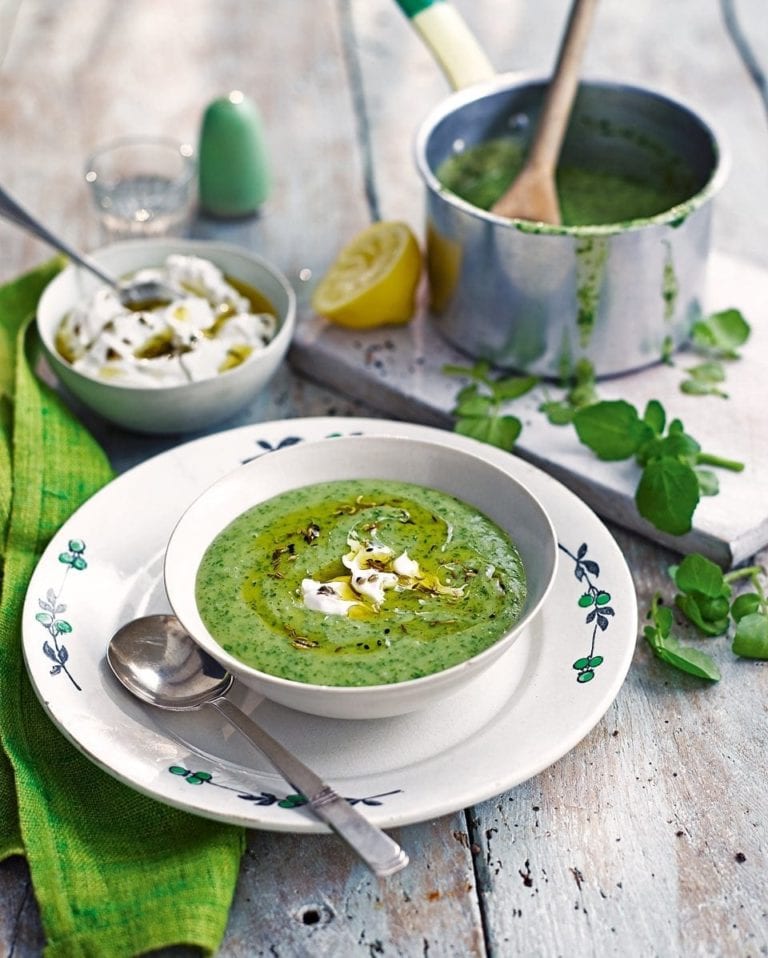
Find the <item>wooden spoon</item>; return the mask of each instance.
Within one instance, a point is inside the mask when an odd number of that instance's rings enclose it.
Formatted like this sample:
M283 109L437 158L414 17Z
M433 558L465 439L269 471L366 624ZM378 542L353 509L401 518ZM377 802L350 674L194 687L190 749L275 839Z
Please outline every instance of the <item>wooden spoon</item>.
M574 0L559 52L556 68L547 90L541 113L524 166L509 188L492 207L491 212L500 216L556 224L562 223L555 181L557 163L577 90L581 60L588 39L591 23L597 0Z

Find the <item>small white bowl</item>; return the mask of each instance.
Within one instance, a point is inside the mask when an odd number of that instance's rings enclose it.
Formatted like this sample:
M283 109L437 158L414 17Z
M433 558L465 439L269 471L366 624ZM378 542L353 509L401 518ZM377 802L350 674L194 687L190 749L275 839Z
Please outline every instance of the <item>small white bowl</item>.
M168 255L177 253L201 256L213 262L227 274L257 289L275 308L279 325L277 333L267 346L247 362L213 378L190 383L154 388L115 384L89 377L77 371L57 352L54 342L57 329L62 319L79 301L90 296L99 285L99 281L84 270L73 265L66 268L45 288L38 305L37 323L45 353L56 376L82 402L106 419L126 428L144 433L179 433L206 428L233 415L263 389L284 359L295 328L296 303L294 291L282 273L259 256L239 247L212 242L177 239L133 240L104 247L91 256L118 278L143 267L162 265Z
M488 668L507 651L541 608L553 582L557 561L557 544L552 522L536 498L516 479L478 456L435 443L399 437L360 437L315 440L263 455L216 482L186 510L174 530L167 546L164 568L166 594L175 613L198 644L245 685L286 706L316 715L349 719L366 719L397 715L420 709L454 692ZM195 598L195 580L202 557L213 539L242 512L285 491L312 484L343 479L386 479L407 482L444 491L479 509L510 535L520 551L527 579L527 598L520 618L508 632L480 654L442 671L411 680L384 685L350 687L315 685L277 677L247 666L224 650L214 639L200 617Z

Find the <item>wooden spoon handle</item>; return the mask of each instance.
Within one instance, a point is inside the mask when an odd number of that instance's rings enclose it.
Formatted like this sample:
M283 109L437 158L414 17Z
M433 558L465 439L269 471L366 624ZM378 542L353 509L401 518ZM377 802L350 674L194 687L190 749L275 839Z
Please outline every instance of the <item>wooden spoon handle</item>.
M573 103L578 87L581 61L589 37L592 19L598 0L574 0L561 44L553 77L548 87L529 153L529 165L548 170L554 173L567 127Z

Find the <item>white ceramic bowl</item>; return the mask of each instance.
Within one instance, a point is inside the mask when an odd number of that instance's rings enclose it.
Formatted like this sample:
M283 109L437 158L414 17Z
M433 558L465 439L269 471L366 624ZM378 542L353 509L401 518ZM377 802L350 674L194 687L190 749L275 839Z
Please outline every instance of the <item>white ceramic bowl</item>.
M557 545L553 526L538 500L512 476L477 456L430 442L394 437L346 437L307 442L261 456L220 480L200 496L182 516L169 539L164 566L166 592L174 612L201 647L250 688L279 703L298 710L328 717L354 719L392 716L420 709L454 692L488 668L507 651L542 606L552 584L557 562ZM273 676L249 667L226 652L211 635L200 617L195 598L196 573L205 551L217 534L247 509L290 489L339 479L388 479L413 483L444 491L479 509L511 535L520 552L526 573L528 594L521 617L510 631L481 653L450 668L420 678L386 685L347 687L313 685Z
M295 294L283 274L262 258L242 248L213 242L176 239L134 240L105 247L93 253L93 258L118 278L142 267L161 265L167 256L174 253L197 255L211 260L227 274L254 287L266 297L276 310L279 326L276 335L266 347L247 362L213 378L196 382L156 388L114 384L82 375L59 355L54 344L56 330L62 319L78 301L91 295L100 282L81 268L69 265L43 291L37 310L37 323L44 349L55 374L78 399L106 419L126 428L145 433L177 433L206 428L233 415L264 388L284 358L295 328Z

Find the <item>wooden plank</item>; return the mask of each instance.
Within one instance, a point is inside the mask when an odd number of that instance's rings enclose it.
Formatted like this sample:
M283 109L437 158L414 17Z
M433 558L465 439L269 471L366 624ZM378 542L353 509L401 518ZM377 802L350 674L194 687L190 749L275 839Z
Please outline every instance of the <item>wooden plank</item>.
M472 861L464 816L459 814L430 823L394 830L392 834L409 852L412 862L404 871L385 881L378 881L333 837L251 833L230 923L221 954L240 956L280 956L284 958L319 958L344 955L427 956L475 958L485 955Z
M30 956L40 954L45 943L26 861L18 857L14 857L0 864L0 955Z
M757 717L753 704L765 698L766 665L736 660L725 638L703 642L722 668L723 679L713 687L676 671L655 660L642 639L624 687L604 719L575 750L530 782L471 811L471 839L482 848L478 879L491 954L694 955L759 955L767 944L765 903L768 899L768 844L764 827L768 804L763 782L768 733L764 715ZM640 612L643 616L656 589L671 596L665 565L673 556L619 531L616 538L636 573ZM693 638L691 632L678 625L682 637Z

